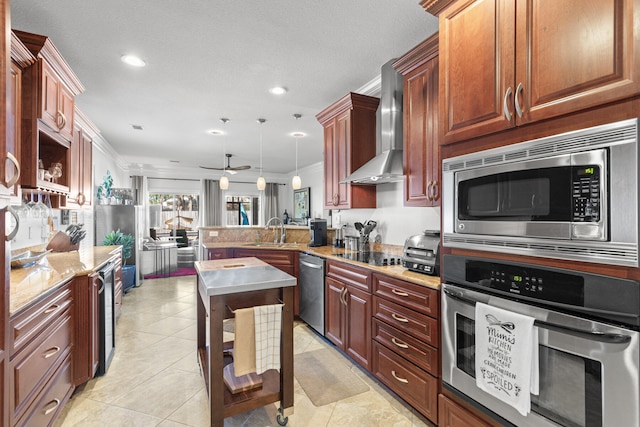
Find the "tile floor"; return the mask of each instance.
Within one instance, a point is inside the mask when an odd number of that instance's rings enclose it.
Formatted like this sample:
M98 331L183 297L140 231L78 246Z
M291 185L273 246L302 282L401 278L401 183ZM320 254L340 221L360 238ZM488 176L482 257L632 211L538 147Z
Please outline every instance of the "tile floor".
M122 313L116 328L116 352L107 375L92 380L76 390L54 426L59 427L127 426L204 427L209 425L206 392L196 359L196 333L195 276L147 280L141 287L132 289L124 298ZM288 426L351 426L384 426L407 427L432 426L426 420L388 392L358 367L350 367L368 386L370 391L320 407L314 406L295 379L294 415L289 416ZM277 402L225 420L225 426L278 426L276 419ZM301 322L296 322L294 333L294 353L333 347Z

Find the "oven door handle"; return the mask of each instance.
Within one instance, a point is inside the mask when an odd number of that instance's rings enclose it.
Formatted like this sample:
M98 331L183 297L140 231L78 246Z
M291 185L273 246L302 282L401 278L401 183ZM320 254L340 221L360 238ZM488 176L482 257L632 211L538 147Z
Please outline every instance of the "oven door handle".
M598 331L591 331L555 324L539 320L535 320L533 325L546 329L568 334L574 336L600 342L616 344L624 344L631 341L631 336L622 334L618 334L606 333ZM442 291L448 296L473 306L475 306L476 301L459 293L446 288Z

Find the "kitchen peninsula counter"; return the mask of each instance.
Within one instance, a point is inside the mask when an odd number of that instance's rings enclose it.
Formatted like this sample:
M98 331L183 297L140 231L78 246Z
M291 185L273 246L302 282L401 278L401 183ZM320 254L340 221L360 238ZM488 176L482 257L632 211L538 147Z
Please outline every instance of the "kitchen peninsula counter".
M69 252L52 252L46 255L41 261L30 267L11 269L10 278L10 315L12 315L31 302L66 282L74 277L90 274L100 268L119 254L121 246L95 246Z
M271 245L263 246L259 243L241 242L227 242L203 243L202 246L205 250L210 249L242 249L295 251L302 252L341 262L352 264L376 272L423 286L438 290L440 289L440 278L410 271L400 265L382 266L376 266L340 257L339 255L350 251L332 246L309 247L307 243L286 243L281 246L273 246ZM392 245L376 244L373 250L394 254L401 258L403 247Z

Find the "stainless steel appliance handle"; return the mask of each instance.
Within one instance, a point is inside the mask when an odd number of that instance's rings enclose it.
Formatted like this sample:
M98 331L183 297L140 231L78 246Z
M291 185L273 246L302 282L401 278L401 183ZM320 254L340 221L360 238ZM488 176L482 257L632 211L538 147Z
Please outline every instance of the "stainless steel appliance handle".
M614 334L597 331L589 331L561 325L554 324L539 320L535 320L533 325L546 329L564 333L574 336L607 343L620 344L631 342L631 336L620 334ZM444 288L443 292L448 296L473 306L475 306L476 301L457 292Z
M102 284L98 291L98 294L101 294L104 290L105 286L105 282L104 278L100 275L99 274L98 279Z
M300 260L300 264L301 264L307 267L317 269L322 269L322 265L319 265L313 264Z

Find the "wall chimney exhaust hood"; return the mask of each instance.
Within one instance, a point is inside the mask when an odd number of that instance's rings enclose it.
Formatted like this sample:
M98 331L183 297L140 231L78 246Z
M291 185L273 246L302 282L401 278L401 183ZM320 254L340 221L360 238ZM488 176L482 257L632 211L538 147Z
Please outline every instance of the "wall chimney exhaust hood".
M340 183L368 184L373 185L399 181L404 178L403 163L403 119L402 115L403 97L403 77L390 65L396 60L394 59L381 66L381 94L380 103L376 115L376 139L377 155L344 179Z

